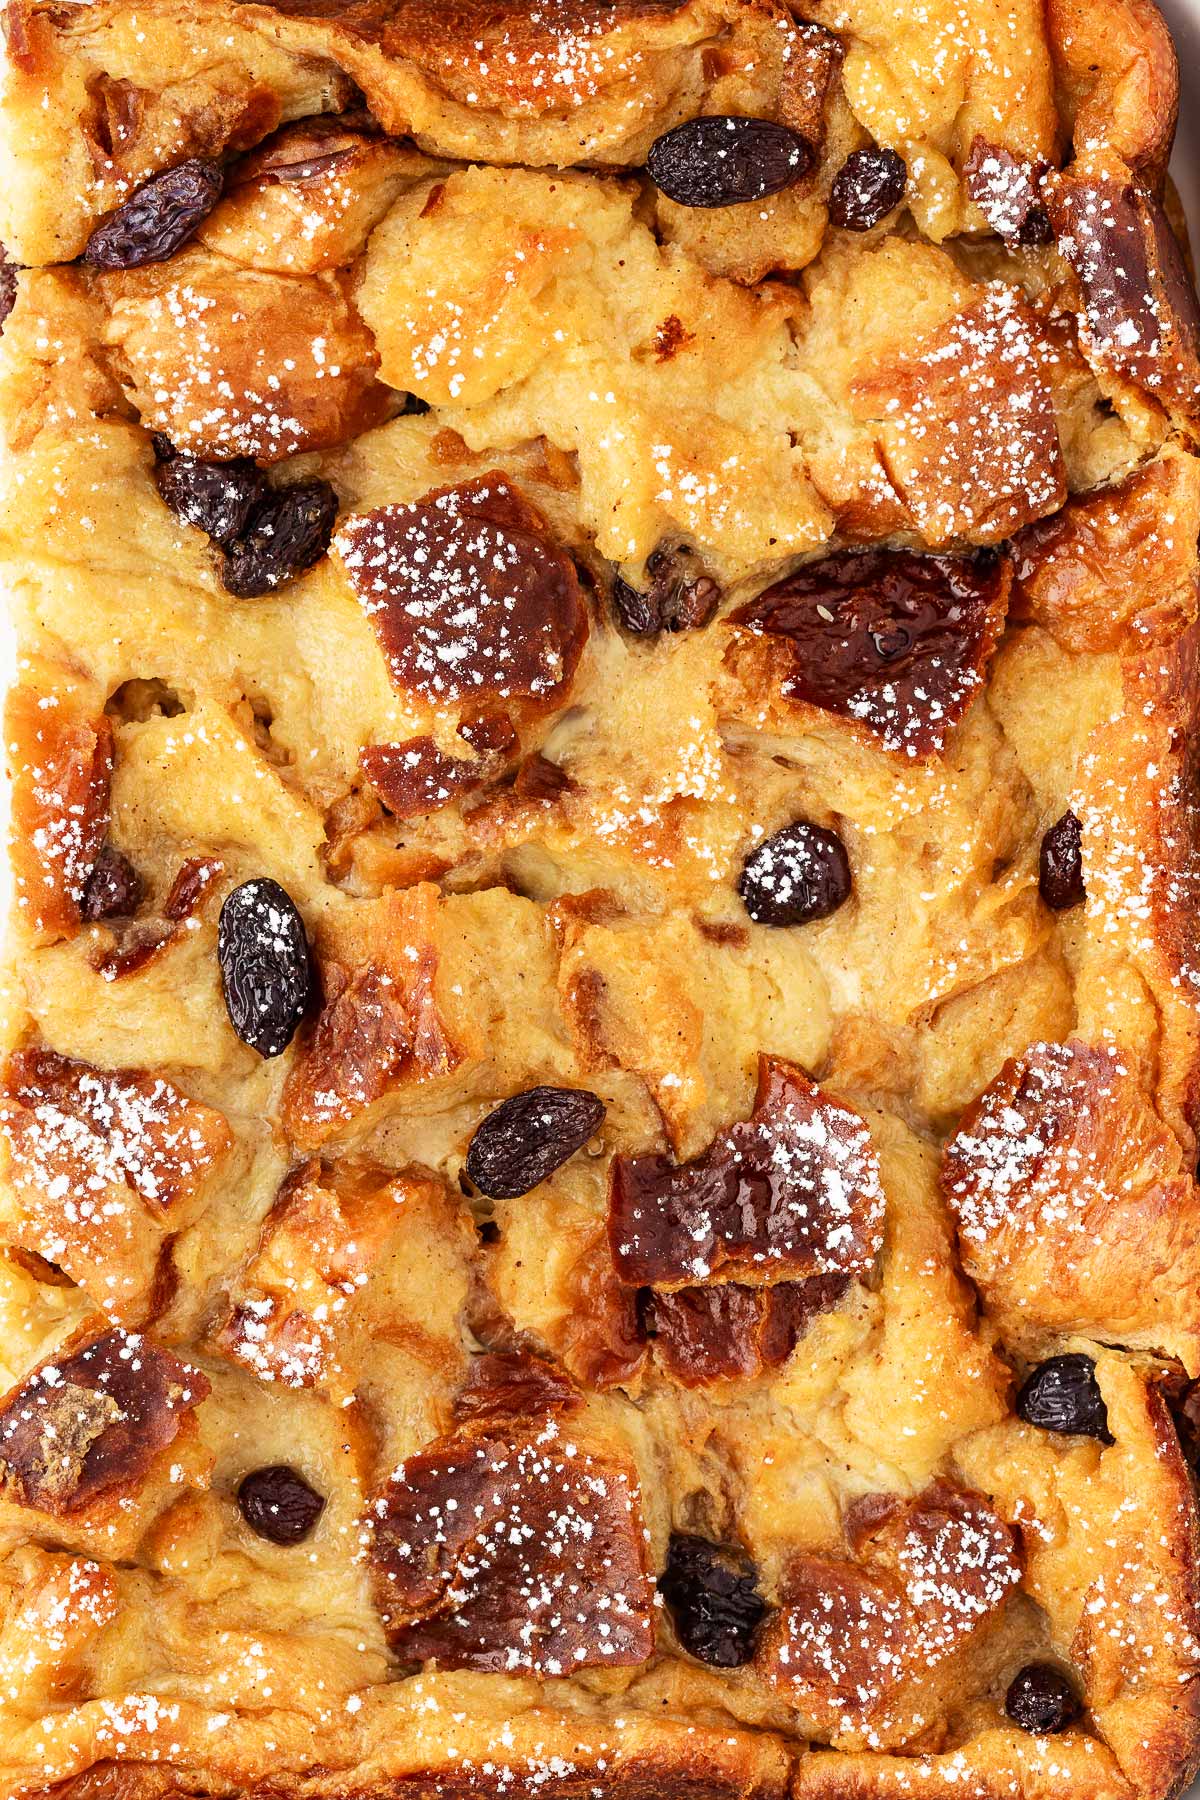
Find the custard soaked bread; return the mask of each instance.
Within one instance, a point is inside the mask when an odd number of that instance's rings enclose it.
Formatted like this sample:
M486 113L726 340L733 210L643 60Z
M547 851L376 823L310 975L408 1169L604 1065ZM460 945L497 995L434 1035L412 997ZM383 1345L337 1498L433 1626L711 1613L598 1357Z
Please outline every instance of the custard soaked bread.
M20 647L7 713L14 901L0 1103L0 1792L27 1800L923 1800L1159 1800L1184 1786L1200 1760L1200 1547L1191 1466L1200 1432L1200 1062L1197 781L1200 326L1166 171L1177 97L1171 41L1149 0L940 0L918 7L735 0L275 0L10 0L0 233L17 274L0 352L0 404L9 447L0 532Z

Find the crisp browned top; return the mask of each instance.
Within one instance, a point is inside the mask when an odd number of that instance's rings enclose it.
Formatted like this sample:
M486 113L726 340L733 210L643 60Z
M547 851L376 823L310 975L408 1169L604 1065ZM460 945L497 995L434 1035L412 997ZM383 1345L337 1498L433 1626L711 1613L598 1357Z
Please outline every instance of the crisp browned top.
M615 1265L625 1281L666 1288L690 1286L711 1278L766 1283L785 1277L861 1274L870 1268L880 1245L883 1207L877 1162L861 1116L826 1095L799 1070L776 1059L763 1059L755 1108L749 1120L721 1132L705 1154L680 1166L661 1156L617 1157L611 1172L609 1231Z
M57 1515L69 1515L93 1507L97 1502L131 1496L158 1455L174 1441L186 1416L209 1394L209 1384L204 1375L136 1334L111 1331L69 1346L69 1353L43 1362L0 1402L0 1467L5 1487L24 1504Z
M393 1646L405 1659L436 1657L443 1666L557 1675L592 1666L615 1668L644 1660L653 1645L652 1586L647 1574L636 1482L628 1465L573 1438L571 1424L546 1417L537 1432L511 1438L459 1435L406 1460L370 1507L372 1563L381 1612Z
M733 615L737 623L780 643L780 684L783 695L860 722L888 749L915 756L942 749L947 733L977 692L1003 618L1008 584L1007 563L993 555L961 560L884 551L840 556L806 566Z
M338 548L352 587L374 625L395 686L437 708L517 702L543 707L565 696L587 637L587 617L572 562L550 538L544 517L500 473L490 473L460 487L433 491L412 505L386 507L348 520L339 533Z
M167 1080L136 1069L102 1070L44 1049L16 1052L6 1067L0 1101L0 1122L12 1150L18 1179L45 1192L69 1187L78 1206L86 1213L89 1194L99 1197L112 1187L126 1187L153 1210L166 1212L192 1196L233 1141L225 1121L214 1109L193 1101Z
M1177 73L1153 0L921 0L94 0L7 0L11 63L0 149L0 424L12 475L0 497L0 570L19 640L9 712L15 906L0 1051L0 1509L0 1796L57 1800L1165 1800L1200 1761L1200 1524L1188 1465L1200 1411L1200 732L1200 338L1166 177Z

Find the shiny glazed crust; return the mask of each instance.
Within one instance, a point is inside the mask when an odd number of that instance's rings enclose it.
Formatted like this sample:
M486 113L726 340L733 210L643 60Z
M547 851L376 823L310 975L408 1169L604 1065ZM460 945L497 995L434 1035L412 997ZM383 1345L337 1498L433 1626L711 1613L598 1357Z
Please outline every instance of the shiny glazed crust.
M6 714L14 888L0 1098L0 1793L18 1800L926 1800L1165 1800L1200 1765L1197 1444L1200 1294L1197 741L1200 317L1166 177L1178 93L1171 39L1150 0L938 0L921 8L765 0L143 0L8 0L0 236L20 274L0 345L0 415L8 442L0 542L21 648ZM222 991L222 905L265 876L299 909L314 975L299 1027L278 1056L238 1040ZM800 177L744 204L700 208L668 197L645 168L663 134L709 114L771 120L803 140ZM97 237L150 179L202 158L223 193L161 261L104 258ZM761 1604L733 1660L691 1629L666 1566L696 1538L737 1557ZM237 597L238 546L282 494L324 482L337 518L302 568ZM584 1090L604 1103L575 1152L524 1184L531 1106L483 1175L496 1109L535 1089ZM1024 1384L1058 1356L1091 1370L1105 1423L1082 1434L1037 1423ZM323 1504L291 1543L255 1531L242 1482L286 1464ZM858 230L838 176L881 146L904 158L904 199ZM1066 1675L1079 1708L1056 1732L1024 1729L1006 1694L1031 1663ZM244 486L242 521L222 532L178 498L196 466ZM1077 843L1082 896L1046 870L1060 844ZM787 920L819 857L825 903Z

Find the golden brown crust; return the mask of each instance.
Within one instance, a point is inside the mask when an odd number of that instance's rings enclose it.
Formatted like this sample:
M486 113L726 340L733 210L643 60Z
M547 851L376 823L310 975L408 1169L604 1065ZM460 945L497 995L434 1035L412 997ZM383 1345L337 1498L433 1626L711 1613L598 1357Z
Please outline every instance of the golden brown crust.
M942 1183L957 1223L964 1268L1010 1343L1033 1345L1076 1332L1176 1356L1192 1372L1200 1359L1200 1312L1192 1283L1181 1275L1196 1259L1197 1191L1174 1133L1154 1114L1117 1050L1070 1041L1063 1045L1034 1045L1023 1059L1009 1064L964 1115L944 1154Z
M1195 305L1161 194L1177 94L1171 47L1146 0L783 7L772 0L462 0L14 1L0 222L24 268L0 344L0 419L12 446L0 531L23 662L10 709L18 883L0 1120L8 1137L0 1220L0 1791L16 1800L471 1800L472 1796L839 1800L961 1792L988 1800L1166 1800L1200 1753L1197 1505L1170 1409L1196 1414L1200 1022L1196 1009L1197 357ZM195 158L199 219L155 261L102 267ZM785 185L726 206L691 206L695 147L726 132L721 174L750 182L769 143ZM1030 1729L1050 1664L1078 1705L1059 1731Z

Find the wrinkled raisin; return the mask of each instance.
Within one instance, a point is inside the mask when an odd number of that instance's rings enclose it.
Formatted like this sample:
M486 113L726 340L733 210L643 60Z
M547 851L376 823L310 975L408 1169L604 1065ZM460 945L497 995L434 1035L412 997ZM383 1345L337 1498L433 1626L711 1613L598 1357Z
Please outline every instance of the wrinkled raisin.
M1016 1398L1016 1412L1028 1423L1065 1435L1091 1436L1107 1444L1115 1442L1108 1429L1107 1409L1095 1377L1095 1365L1091 1358L1081 1353L1069 1353L1050 1358L1037 1366L1022 1385Z
M681 1646L699 1660L714 1667L729 1668L745 1665L753 1656L755 1635L767 1609L756 1588L756 1572L746 1555L737 1547L712 1542L696 1535L672 1534L666 1564L657 1584Z
M864 233L877 224L900 203L904 196L908 171L903 158L893 150L875 146L853 152L846 160L834 181L829 199L829 216L835 227Z
M560 1167L598 1131L605 1115L605 1104L590 1091L539 1086L508 1098L482 1121L472 1138L465 1164L466 1174L480 1192L494 1198L515 1198L528 1192Z
M1030 208L1020 229L1019 242L1025 246L1044 246L1053 242L1055 236L1052 224L1046 211L1041 205L1035 205Z
M0 335L2 335L4 324L12 310L16 300L17 288L16 270L10 261L4 246L0 243Z
M84 252L84 260L92 266L109 270L122 270L167 260L189 238L220 199L225 179L220 163L197 156L146 181L129 200L92 232Z
M768 837L747 858L736 888L751 918L760 923L779 927L803 924L828 917L849 898L853 883L846 849L835 831L799 820Z
M221 580L227 591L239 598L257 597L273 591L288 580L313 566L326 553L331 539L338 506L337 494L329 483L320 479L268 491L253 509L241 534L226 546Z
M1005 1710L1009 1718L1023 1730L1038 1735L1054 1734L1062 1730L1079 1715L1080 1703L1072 1685L1059 1669L1049 1663L1031 1663L1020 1669L1009 1686L1005 1700Z
M1041 843L1039 855L1039 892L1046 905L1056 911L1068 910L1084 902L1086 893L1083 875L1081 822L1073 812L1067 811L1046 831Z
M613 582L612 601L620 623L635 636L653 636L664 630L673 632L703 626L711 617L720 599L721 591L716 581L705 572L694 552L685 546L657 548L646 561L646 572L650 579L649 587L642 592L618 578Z
M108 842L102 846L88 878L80 904L80 916L86 922L93 922L104 918L133 916L141 902L144 890L142 880L127 857Z
M304 923L286 891L274 880L264 877L243 883L228 895L221 909L218 932L218 952L223 993L231 1023L239 1038L267 1059L278 1055L288 1046L303 1016L315 981Z
M760 118L718 115L690 119L659 136L650 149L646 168L658 188L672 200L684 206L710 208L756 201L782 190L802 179L813 168L814 152L807 140L789 127Z
M153 473L162 500L179 519L202 530L219 545L227 546L245 530L252 511L267 491L265 477L250 458L237 458L227 462L207 461L182 452L164 458L159 447L155 446L160 459Z
M251 1472L242 1480L237 1491L237 1503L247 1525L259 1536L277 1545L288 1546L298 1544L309 1535L324 1509L326 1501L297 1471L286 1465L270 1465Z

